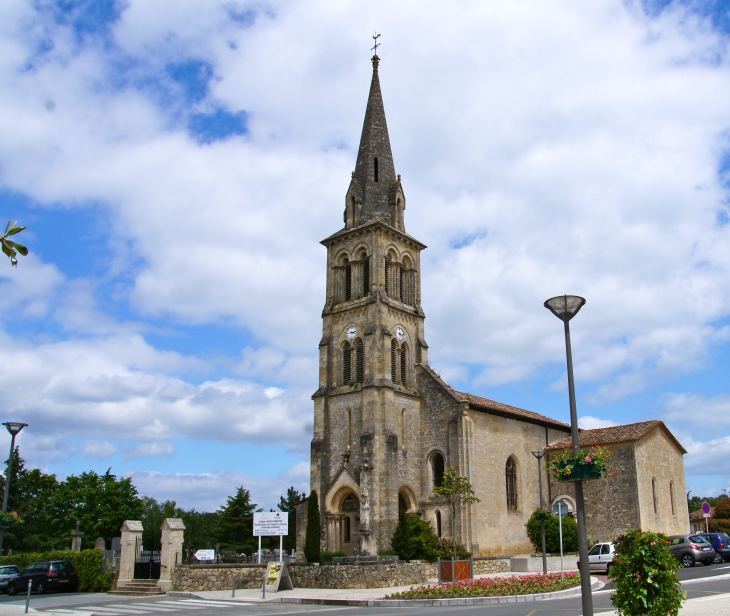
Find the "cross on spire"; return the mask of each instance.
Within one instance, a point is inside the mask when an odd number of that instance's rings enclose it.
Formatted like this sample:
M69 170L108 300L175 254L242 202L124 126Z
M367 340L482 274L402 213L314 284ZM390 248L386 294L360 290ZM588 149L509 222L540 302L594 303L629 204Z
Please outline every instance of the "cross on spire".
M370 48L375 51L375 56L377 56L377 48L381 45L378 41L378 39L381 35L376 32L373 36L374 44L373 48Z

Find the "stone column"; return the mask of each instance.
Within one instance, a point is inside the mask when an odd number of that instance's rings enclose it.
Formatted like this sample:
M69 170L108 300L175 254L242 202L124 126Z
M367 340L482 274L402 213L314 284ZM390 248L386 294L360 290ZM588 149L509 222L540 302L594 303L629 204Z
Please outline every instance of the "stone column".
M142 538L143 526L141 521L126 520L121 528L121 554L119 566L119 574L117 586L119 588L134 580L134 566L137 555L137 545L141 542Z
M158 587L164 592L172 591L172 569L182 564L183 556L183 546L185 525L181 519L170 518L165 519L161 527L161 564L160 577L157 583Z
M79 552L81 551L81 540L85 533L80 532L80 522L76 521L75 531L72 531L70 534L72 538L72 543L71 550Z

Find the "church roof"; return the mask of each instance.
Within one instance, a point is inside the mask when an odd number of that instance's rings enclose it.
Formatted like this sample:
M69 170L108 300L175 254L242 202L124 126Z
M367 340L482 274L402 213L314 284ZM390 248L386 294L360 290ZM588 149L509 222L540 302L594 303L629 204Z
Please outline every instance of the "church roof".
M654 429L660 428L683 454L687 452L662 421L656 420L651 421L628 424L611 427L588 430L581 430L579 434L580 447L587 447L598 445L637 441ZM571 438L567 437L545 448L549 451L562 450L571 448Z
M530 411L501 403L485 398L471 394L456 391L452 388L429 366L423 364L419 364L424 370L427 373L445 389L456 401L469 403L470 406L476 410L487 412L496 415L554 428L566 430L570 430L570 425L558 421L543 415Z

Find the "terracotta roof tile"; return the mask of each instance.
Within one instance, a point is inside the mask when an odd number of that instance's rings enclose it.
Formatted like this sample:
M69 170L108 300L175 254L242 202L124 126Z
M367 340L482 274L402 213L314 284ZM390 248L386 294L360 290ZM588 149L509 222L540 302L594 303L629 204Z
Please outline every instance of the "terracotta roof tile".
M649 421L590 430L581 430L579 436L581 447L586 447L616 443L637 441L656 427L660 427L683 453L687 452L668 429L662 421L653 420ZM569 449L571 445L571 438L567 437L545 448L549 451Z
M570 429L570 425L537 413L501 403L475 395L456 391L453 392L462 399L469 402L471 406L477 409L486 411L511 418L525 420L531 422L563 429Z

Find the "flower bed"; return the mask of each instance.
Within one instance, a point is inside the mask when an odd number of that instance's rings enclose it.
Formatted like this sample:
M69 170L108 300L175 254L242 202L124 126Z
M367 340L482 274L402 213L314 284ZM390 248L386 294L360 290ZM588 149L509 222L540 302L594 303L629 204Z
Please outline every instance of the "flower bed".
M580 584L580 575L575 572L567 572L563 581L559 573L519 576L471 579L433 586L424 586L412 587L407 591L386 596L386 599L440 599L474 597L489 597L548 593L575 587Z

